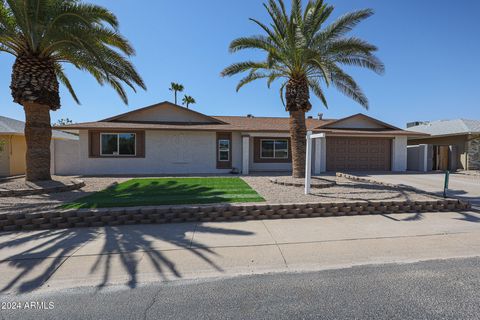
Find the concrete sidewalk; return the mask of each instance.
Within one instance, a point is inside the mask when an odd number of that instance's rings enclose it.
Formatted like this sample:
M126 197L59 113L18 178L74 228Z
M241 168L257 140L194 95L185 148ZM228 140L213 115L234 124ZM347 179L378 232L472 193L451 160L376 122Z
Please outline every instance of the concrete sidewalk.
M0 234L0 289L3 294L29 292L35 290L55 290L80 286L94 286L101 288L108 285L119 284L133 288L140 284L155 281L230 276L255 273L316 270L364 264L404 262L446 258L480 256L480 214L473 212L459 213L428 213L361 216L217 223L192 223L161 225L139 225L115 227L42 231Z

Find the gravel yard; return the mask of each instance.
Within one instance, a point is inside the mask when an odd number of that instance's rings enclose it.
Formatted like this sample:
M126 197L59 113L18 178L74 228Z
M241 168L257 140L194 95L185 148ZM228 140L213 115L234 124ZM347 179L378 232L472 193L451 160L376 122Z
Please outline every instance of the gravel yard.
M276 177L262 176L250 176L242 178L269 203L285 203L308 202L324 202L347 201L376 200L383 200L387 201L400 200L420 201L425 200L438 199L429 195L369 183L359 182L354 182L346 179L333 176L322 176L323 179L331 180L337 182L336 186L323 189L311 189L311 195L304 195L304 187L298 187L284 186L271 183L268 179Z
M271 183L269 179L274 178L278 178L278 176L273 175L269 176L246 176L242 178L265 199L267 203L324 202L340 201L383 200L387 201L398 200L408 200L412 201L421 200L426 200L434 198L428 195L367 183L350 181L344 178L329 176L321 177L337 182L336 186L324 189L312 189L312 194L308 195L303 194L304 191L302 187L285 186ZM53 208L61 204L66 203L102 190L115 183L120 183L136 177L70 177L61 177L62 181L75 178L85 181L86 185L81 190L75 191L51 194L17 197L8 197L0 198L0 211L6 212L35 211Z
M79 190L67 192L19 197L0 197L0 211L11 211L24 210L26 211L41 210L55 207L66 202L69 202L104 189L115 183L120 183L128 180L134 177L79 177L75 176L67 177L59 177L53 176L53 180L58 180L65 181L73 179L79 179L85 182L86 186Z

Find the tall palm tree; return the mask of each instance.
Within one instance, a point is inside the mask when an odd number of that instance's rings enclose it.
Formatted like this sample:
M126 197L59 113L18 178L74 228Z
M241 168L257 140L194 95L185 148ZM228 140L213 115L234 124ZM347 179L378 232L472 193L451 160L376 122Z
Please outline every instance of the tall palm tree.
M126 58L134 54L134 50L129 43L118 31L118 22L116 16L105 8L96 5L86 4L76 0L0 0L0 51L12 54L16 58L12 69L11 91L14 102L23 106L26 118L25 133L27 147L26 158L26 181L50 180L50 144L51 136L50 111L60 109L59 82L67 88L75 101L79 103L77 96L63 68L63 64L70 64L80 70L88 72L102 85L107 84L113 87L125 103L129 103L123 84L135 89L136 85L145 89L145 84L133 66Z
M190 104L194 104L196 103L195 99L191 96L187 95L185 95L182 100L183 104L186 105L187 110L188 109Z
M170 87L169 90L174 92L174 97L175 105L177 105L177 93L179 92L183 92L184 88L185 87L181 84L172 82Z
M277 79L281 79L280 96L290 116L290 127L293 177L303 177L305 173L305 163L306 133L305 115L312 107L310 100L310 91L319 98L323 105L327 106L323 85L327 86L331 84L344 94L356 101L364 107L368 109L368 100L353 78L344 71L340 66L355 66L367 68L379 74L384 73L384 65L373 53L377 51L376 47L361 39L347 35L358 23L372 15L373 11L369 9L360 10L344 15L328 26L323 25L330 16L334 8L320 0L310 0L303 11L301 0L292 0L290 13L288 14L283 0L269 0L265 7L271 19L271 23L267 25L255 19L250 19L263 30L263 35L237 38L230 45L230 51L235 52L246 49L257 49L267 54L263 61L248 61L234 64L222 70L222 76L230 76L245 72L249 72L238 84L237 91L246 84L258 79L267 79L268 86Z

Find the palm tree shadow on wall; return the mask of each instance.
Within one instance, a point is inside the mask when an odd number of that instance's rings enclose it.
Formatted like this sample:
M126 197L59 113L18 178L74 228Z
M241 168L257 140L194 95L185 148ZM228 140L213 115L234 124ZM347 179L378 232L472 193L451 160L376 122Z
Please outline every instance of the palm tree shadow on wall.
M138 269L140 261L144 259L149 259L155 270L161 278L166 279L170 277L182 278L182 274L177 268L175 262L165 254L161 247L167 245L172 245L186 250L191 254L205 262L217 271L223 272L222 268L213 261L212 257L217 255L213 250L193 239L192 233L207 233L223 235L236 235L246 236L254 234L247 231L207 226L202 224L184 223L186 224L154 225L138 225L114 227L76 229L62 230L52 230L23 234L7 240L0 243L0 250L15 250L16 252L0 261L0 271L4 265L17 269L18 273L1 288L0 292L4 293L13 290L19 293L27 293L43 286L68 259L82 259L72 256L88 244L95 240L100 241L104 236L103 245L100 251L94 253L98 256L95 261L89 268L89 274L97 273L102 275L97 287L101 289L107 285L112 276L112 260L118 258L121 266L128 275L129 279L125 284L134 289L138 283Z

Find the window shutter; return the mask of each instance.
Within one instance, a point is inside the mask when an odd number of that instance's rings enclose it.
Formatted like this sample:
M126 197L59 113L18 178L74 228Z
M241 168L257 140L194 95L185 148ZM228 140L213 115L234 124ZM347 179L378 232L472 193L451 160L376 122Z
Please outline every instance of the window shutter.
M145 131L138 131L140 132L136 132L136 157L140 158L144 158L145 156Z
M100 157L100 132L96 131L90 131L88 132L89 136L89 157Z

